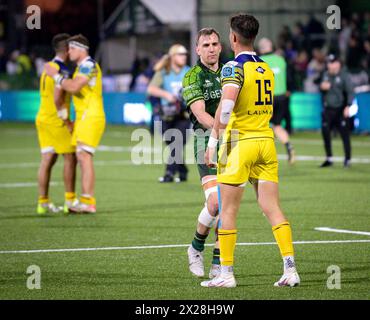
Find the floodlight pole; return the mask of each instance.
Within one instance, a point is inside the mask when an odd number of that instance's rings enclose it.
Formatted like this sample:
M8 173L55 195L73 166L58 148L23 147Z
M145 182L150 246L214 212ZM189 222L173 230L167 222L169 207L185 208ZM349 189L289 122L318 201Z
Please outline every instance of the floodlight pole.
M197 36L199 24L199 9L200 3L199 5L199 0L193 0L193 12L192 16L193 18L191 22L190 20L190 32L191 36L190 37L191 65L195 65L197 61L198 58L196 54L196 45L195 40Z
M103 0L97 0L97 16L98 26L99 38L99 42L101 42L103 41L105 37L104 26L104 9Z

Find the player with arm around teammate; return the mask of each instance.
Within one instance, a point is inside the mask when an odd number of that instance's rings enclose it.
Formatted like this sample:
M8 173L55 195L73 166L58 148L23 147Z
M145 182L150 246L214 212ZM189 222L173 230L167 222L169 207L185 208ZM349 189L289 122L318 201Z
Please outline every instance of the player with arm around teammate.
M65 195L65 201L64 212L68 211L68 207L75 205L77 200L75 192L76 164L75 148L71 144L72 124L69 119L70 95L63 90L60 86L54 84L53 78L43 72L40 79L40 107L36 119L36 125L41 152L41 162L38 175L39 196L37 210L37 214L44 214L48 212L57 212L60 210L49 200L49 187L52 169L57 160L59 154L63 154L64 158L64 173ZM70 77L70 72L65 64L68 59L68 46L67 39L71 36L67 34L57 34L52 41L52 45L55 52L55 57L47 64L54 68L66 78Z
M73 95L73 101L76 112L76 119L71 143L77 147L77 158L81 168L82 191L80 202L77 206L69 208L71 212L92 213L96 213L95 186L95 174L93 162L93 156L98 146L105 129L105 115L103 106L102 87L102 73L100 67L97 62L90 57L89 52L89 42L87 38L82 35L77 35L68 39L69 53L70 60L78 64L72 79L67 79L54 68L46 65L46 72L54 78L55 82L65 90Z

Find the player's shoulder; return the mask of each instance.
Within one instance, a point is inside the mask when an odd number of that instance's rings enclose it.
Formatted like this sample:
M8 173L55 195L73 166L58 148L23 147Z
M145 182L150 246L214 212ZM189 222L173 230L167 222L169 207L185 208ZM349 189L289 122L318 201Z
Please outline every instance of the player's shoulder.
M85 60L79 65L78 70L79 73L85 75L89 75L92 71L96 69L97 65L97 62L91 58L89 58Z
M58 66L59 71L63 73L69 74L70 72L69 68L68 67L63 61L56 59L55 59L51 62Z
M186 84L184 85L191 84L198 81L199 79L199 77L202 72L202 68L197 64L190 68L186 73L183 79L183 83Z
M48 61L47 64L53 67L59 71L63 66L65 64L61 61L56 59L51 59L53 60Z
M85 60L79 65L80 69L83 68L90 68L90 69L95 67L97 63L94 59L90 58L89 58Z
M221 72L221 77L223 78L234 77L236 72L241 70L243 66L243 64L238 61L236 61L235 59L225 63L222 67Z

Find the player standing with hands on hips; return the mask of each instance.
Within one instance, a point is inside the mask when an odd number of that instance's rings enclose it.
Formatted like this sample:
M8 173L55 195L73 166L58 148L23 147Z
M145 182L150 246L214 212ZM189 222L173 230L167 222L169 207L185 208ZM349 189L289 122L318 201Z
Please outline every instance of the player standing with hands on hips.
M253 45L259 29L259 23L254 16L246 14L239 14L232 17L230 21L230 33L229 37L231 48L235 55L235 59L224 66L221 73L222 81L222 97L215 116L215 120L205 156L206 163L210 166L215 166L213 160L219 139L224 131L220 146L217 173L217 180L220 190L220 222L218 230L218 234L220 249L221 271L219 276L209 281L205 281L200 284L204 287L218 287L231 288L237 285L234 275L234 253L237 237L236 220L245 186L248 181L252 183L256 193L258 204L272 226L272 231L282 255L284 271L283 276L274 285L279 287L299 285L300 281L295 263L291 228L279 205L278 184L278 164L273 132L269 125L273 109L274 75L268 64L259 58L254 51Z
M339 132L343 142L345 155L344 166L346 168L350 167L351 154L350 133L348 120L350 116L350 109L349 107L352 103L354 96L354 92L348 73L342 68L341 63L336 55L330 54L327 58L327 71L324 72L320 86L323 97L323 104L324 108L322 114L322 134L324 141L326 156L326 160L320 167L329 167L333 165L332 156L331 133L334 126Z

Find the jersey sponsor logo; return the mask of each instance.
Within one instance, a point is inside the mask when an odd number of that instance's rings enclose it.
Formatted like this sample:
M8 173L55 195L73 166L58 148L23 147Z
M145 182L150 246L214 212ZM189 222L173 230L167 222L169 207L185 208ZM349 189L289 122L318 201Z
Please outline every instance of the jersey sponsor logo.
M189 85L183 88L185 89L182 90L186 91L190 90L197 87L195 86L197 85L192 84L190 85Z
M265 69L260 66L257 66L259 67L255 70L258 72L262 74L266 71Z
M213 85L213 83L207 79L206 79L204 84L202 85L207 88L209 87L212 87Z
M79 71L79 73L86 75L87 75L91 72L91 68L86 66L82 66Z
M94 69L94 62L90 61L87 61L85 62L81 65L79 69L79 73L86 75L89 75Z
M273 111L267 110L258 110L252 111L248 110L248 115L264 115L268 114L267 115L271 114L272 116Z
M204 94L204 100L207 101L211 99L220 99L222 95L222 90L218 89L219 90L209 91L211 92L205 91Z
M222 70L221 76L224 78L227 77L233 77L235 74L234 66L224 66Z

